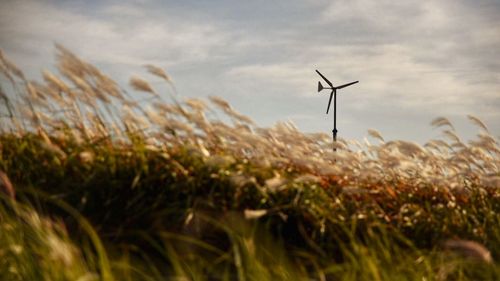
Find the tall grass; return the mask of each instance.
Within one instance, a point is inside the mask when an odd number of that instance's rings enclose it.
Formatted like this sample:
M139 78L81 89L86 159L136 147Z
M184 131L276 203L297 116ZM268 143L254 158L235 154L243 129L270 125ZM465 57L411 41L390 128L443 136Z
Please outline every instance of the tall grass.
M219 98L179 100L171 79L160 67L148 65L145 70L168 84L170 91L160 92L139 76L131 78L130 87L139 92L132 95L96 68L57 44L57 74L44 70L43 81L31 81L0 52L0 72L3 77L0 95L0 169L7 175L0 186L4 193L0 206L0 277L6 280L354 280L494 280L499 278L500 240L500 162L498 141L477 117L468 116L480 129L476 139L466 143L459 138L447 118L436 118L431 124L443 128L444 139L431 140L423 146L409 141L387 141L375 130L368 131L378 144L340 139L335 153L331 148L331 138L325 134L304 134L290 123L280 122L270 128L260 127Z

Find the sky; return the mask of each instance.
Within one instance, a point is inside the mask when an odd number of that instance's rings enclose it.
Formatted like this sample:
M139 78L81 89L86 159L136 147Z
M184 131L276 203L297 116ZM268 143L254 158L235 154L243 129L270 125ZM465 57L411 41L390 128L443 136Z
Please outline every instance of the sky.
M123 0L119 1L0 0L0 49L31 78L39 79L41 69L53 69L55 62L55 43L62 44L85 60L95 65L124 86L133 74L146 78L159 88L159 79L147 75L143 65L152 64L163 67L172 78L181 97L206 97L214 95L226 98L236 110L251 117L261 126L271 126L279 121L293 121L301 131L330 133L333 126L333 111L326 115L329 91L317 92L317 82L321 79L314 71L319 69L335 86L357 80L358 84L339 90L337 98L337 124L340 138L359 139L366 137L368 129L377 129L386 139L403 139L424 143L429 139L442 137L441 130L433 128L429 123L436 117L444 116L454 124L460 136L467 140L474 137L480 130L467 120L468 113L478 117L486 124L493 135L500 136L500 0L425 0L405 1L333 0L240 1L228 0L196 1L192 0L176 1Z

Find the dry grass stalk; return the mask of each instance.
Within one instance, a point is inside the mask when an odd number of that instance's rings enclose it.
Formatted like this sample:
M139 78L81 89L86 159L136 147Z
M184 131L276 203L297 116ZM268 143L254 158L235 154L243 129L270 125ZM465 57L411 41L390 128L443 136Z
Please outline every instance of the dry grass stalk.
M9 60L2 54L4 53L0 51L0 62L3 66L3 68L6 72L10 72L11 73L19 78L24 81L26 80L24 75L22 71L13 63Z
M15 198L15 191L13 186L8 177L4 172L0 171L0 192L4 193L4 194L13 199Z
M483 262L488 263L492 263L493 261L490 251L485 247L479 243L474 241L454 239L455 240L447 240L444 244L445 249L462 256L466 258Z

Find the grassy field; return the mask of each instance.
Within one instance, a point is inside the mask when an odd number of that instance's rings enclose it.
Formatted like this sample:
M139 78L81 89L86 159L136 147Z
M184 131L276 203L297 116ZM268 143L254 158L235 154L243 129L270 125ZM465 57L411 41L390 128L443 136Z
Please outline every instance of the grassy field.
M376 130L368 130L375 144L340 139L333 153L330 135L322 134L303 134L290 123L278 123L270 128L259 127L248 117L237 112L224 100L212 96L208 101L179 98L169 76L157 66L146 66L147 73L164 80L169 89L159 93L143 78L132 77L129 84L136 92L133 96L96 68L61 46L57 46L57 74L43 71L43 81L31 81L0 51L0 116L0 280L395 280L500 280L500 149L497 141L479 119L468 116L478 127L478 136L466 144L456 136L453 126L444 118L436 118L432 125L443 128L443 139L431 140L423 146L409 141L385 141Z

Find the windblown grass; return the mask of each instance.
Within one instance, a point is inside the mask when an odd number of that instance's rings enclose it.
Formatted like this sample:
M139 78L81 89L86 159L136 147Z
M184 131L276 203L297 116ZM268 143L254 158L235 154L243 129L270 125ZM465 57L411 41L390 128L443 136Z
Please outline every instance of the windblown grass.
M138 100L96 68L61 46L57 46L57 75L44 70L42 82L31 81L0 52L0 72L3 76L0 98L0 168L12 182L13 190L0 186L5 191L0 206L0 279L11 280L386 280L492 280L500 279L500 195L499 150L498 141L477 117L468 117L481 130L475 140L465 143L457 136L451 123L445 118L436 118L432 125L444 127L444 139L431 140L423 146L407 141L386 141L377 130L368 130L379 144L373 144L341 139L333 153L328 134L303 134L290 123L278 123L270 128L259 127L250 118L239 113L221 98L179 100L169 93L175 91L170 77L159 67L147 65L148 72L164 80L172 91L165 93L155 90L144 78L134 77L130 80L131 88L149 96ZM222 120L212 117L224 114Z

